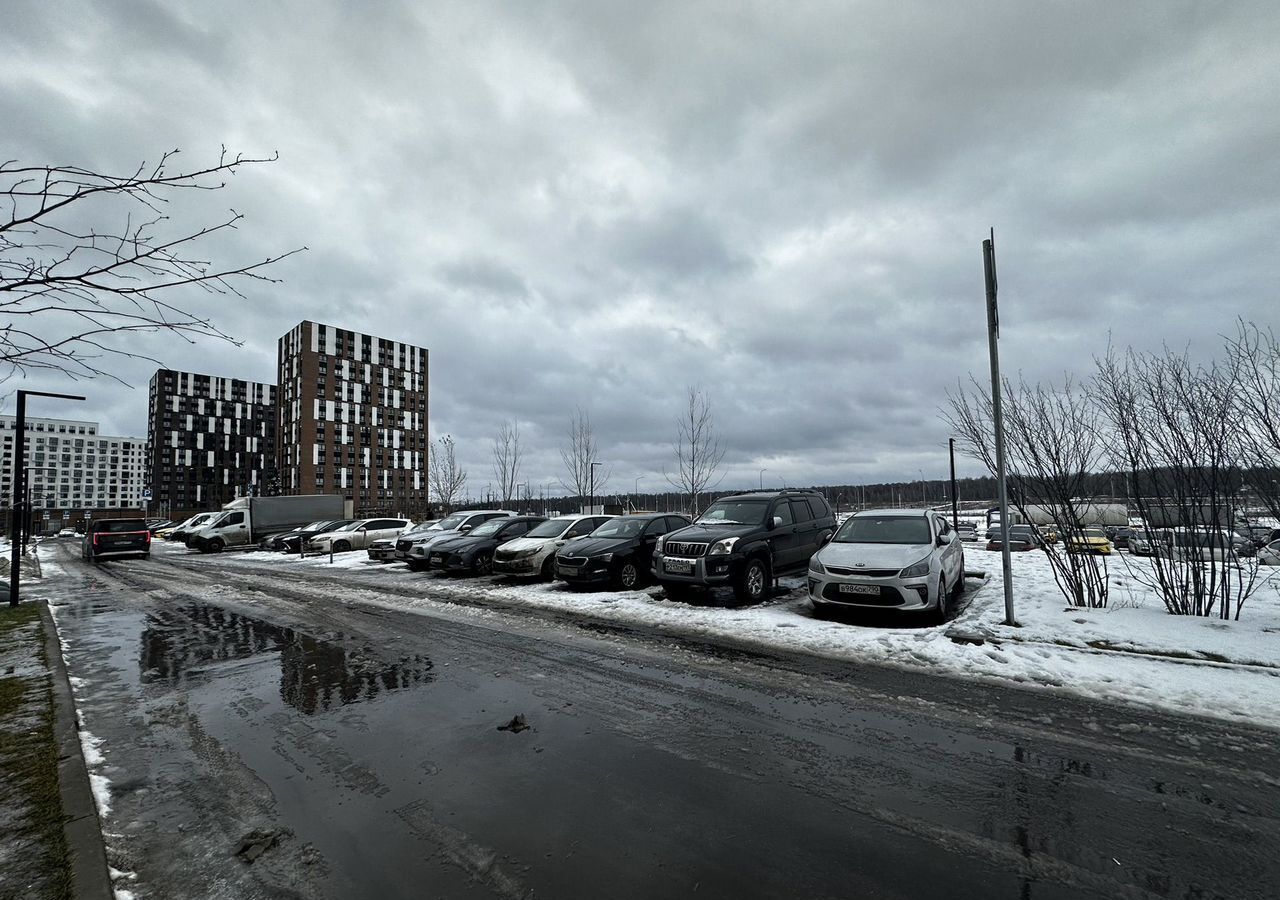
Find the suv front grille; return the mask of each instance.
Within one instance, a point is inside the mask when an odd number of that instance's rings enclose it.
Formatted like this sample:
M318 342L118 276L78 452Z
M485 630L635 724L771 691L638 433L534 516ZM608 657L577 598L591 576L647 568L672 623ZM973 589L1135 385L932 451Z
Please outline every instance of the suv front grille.
M559 557L559 562L563 565L574 567L582 567L587 565L588 561L588 557L563 557Z
M664 554L673 556L684 557L698 557L704 555L708 547L708 543L678 542L669 541L664 544Z
M412 545L412 541L408 540L398 540L395 545L396 550L403 552L407 552Z
M825 566L826 570L831 574L843 576L859 576L880 578L884 578L896 576L900 570L896 569L884 569L848 568L832 566Z

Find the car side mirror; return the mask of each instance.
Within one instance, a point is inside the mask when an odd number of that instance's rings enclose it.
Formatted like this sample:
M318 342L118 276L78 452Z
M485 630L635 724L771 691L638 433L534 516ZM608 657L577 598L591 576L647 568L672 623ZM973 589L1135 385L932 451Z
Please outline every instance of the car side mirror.
M461 526L458 530L461 533L466 533L471 530L472 526L470 524Z
M833 538L833 534L827 533L822 536L820 543L823 545L830 543Z
M945 535L939 535L936 540L936 545L939 547L944 547L948 545L949 541Z
M773 530L779 527L784 523L780 516L772 516L766 524L767 530Z

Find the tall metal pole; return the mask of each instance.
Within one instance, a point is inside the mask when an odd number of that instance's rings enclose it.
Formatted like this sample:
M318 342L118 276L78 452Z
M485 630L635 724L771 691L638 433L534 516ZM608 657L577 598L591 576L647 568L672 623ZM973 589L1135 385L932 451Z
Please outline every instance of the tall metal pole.
M1002 568L1006 617L1005 624L1010 626L1017 625L1014 613L1010 542L1008 538L1009 516L1005 461L1005 445L1002 410L1002 395L998 352L999 320L997 302L998 283L997 278L994 245L994 228L989 239L983 242L983 250L992 392L993 415L998 501L1004 538L1002 542Z
M24 501L26 494L25 445L26 437L26 397L31 395L83 401L86 397L38 391L17 390L14 444L13 490L11 504L12 520L11 547L10 607L19 605L21 548L23 541L23 518L25 514Z
M594 514L594 471L597 466L604 465L600 462L592 461L590 464L590 494L588 508L588 514Z
M953 519L953 528L958 528L958 500L957 485L955 467L955 439L950 437L949 442L950 474L950 479Z

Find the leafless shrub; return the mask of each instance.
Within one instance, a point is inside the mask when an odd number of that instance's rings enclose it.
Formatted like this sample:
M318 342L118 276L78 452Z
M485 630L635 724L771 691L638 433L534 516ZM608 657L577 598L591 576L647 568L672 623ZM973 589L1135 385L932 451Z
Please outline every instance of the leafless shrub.
M1237 323L1237 335L1226 339L1226 361L1239 385L1233 396L1238 408L1238 439L1244 480L1271 516L1280 519L1280 343L1272 330L1242 320Z
M1061 385L1049 386L1004 380L1003 399L1006 465L1012 486L1010 504L1027 524L1055 524L1064 538L1060 544L1042 543L1041 548L1050 565L1057 585L1072 606L1105 607L1109 601L1106 558L1067 550L1067 536L1080 534L1087 525L1088 504L1080 501L1086 494L1086 481L1099 466L1105 447L1094 425L1096 415L1089 398L1068 376ZM970 384L949 395L949 409L942 414L959 437L963 451L982 462L993 475L996 471L992 396L974 379Z
M1166 348L1162 353L1144 354L1129 350L1121 354L1112 349L1099 361L1093 389L1099 416L1110 427L1106 428L1112 460L1127 470L1131 505L1147 524L1154 551L1150 567L1131 566L1130 576L1156 590L1171 614L1238 618L1242 605L1258 584L1256 558L1238 556L1230 542L1230 529L1239 514L1241 480L1239 436L1244 425L1239 404L1240 378L1233 366L1213 362L1201 366Z

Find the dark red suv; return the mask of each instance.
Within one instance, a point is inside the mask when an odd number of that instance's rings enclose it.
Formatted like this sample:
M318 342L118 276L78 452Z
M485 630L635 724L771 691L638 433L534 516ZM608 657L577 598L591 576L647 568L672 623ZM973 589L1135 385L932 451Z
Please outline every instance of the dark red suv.
M134 519L101 519L90 522L87 527L82 547L82 558L89 561L95 561L101 558L129 555L140 555L144 558L149 557L151 534L144 518Z

